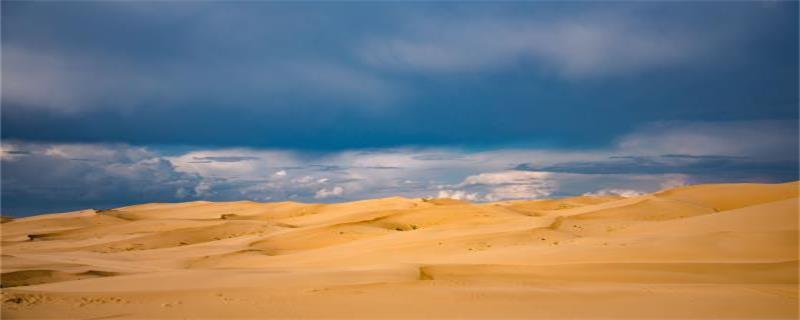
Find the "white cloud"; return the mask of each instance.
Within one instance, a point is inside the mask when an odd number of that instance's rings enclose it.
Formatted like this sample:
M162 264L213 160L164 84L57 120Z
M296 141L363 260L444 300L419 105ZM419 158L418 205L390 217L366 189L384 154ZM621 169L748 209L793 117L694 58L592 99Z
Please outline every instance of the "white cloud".
M509 199L536 199L545 198L551 195L556 188L555 181L549 181L547 182L540 182L528 184L521 184L507 185L491 188L485 198L490 201L493 201Z
M314 197L318 199L322 199L332 197L337 197L342 195L345 191L346 190L342 187L340 186L336 186L330 189L321 189L315 193Z
M285 170L282 170L275 172L273 175L277 177L283 177L287 175L287 172Z
M460 184L444 187L448 189L438 191L437 197L448 198L463 199L473 201L495 201L509 199L536 199L549 196L557 187L557 181L553 178L553 174L545 172L535 172L511 170L509 171L494 172L482 173L466 177Z
M519 171L505 171L501 172L482 173L465 178L461 186L476 185L482 184L489 185L512 184L527 184L535 182L539 182L550 177L551 173L543 172Z
M294 152L278 150L258 150L234 148L226 149L211 149L191 151L177 156L165 157L173 163L179 171L196 174L208 177L224 177L228 178L235 177L269 178L271 173L282 171L281 167L289 167L299 162ZM248 161L215 161L212 159L220 159L231 158L232 155Z
M441 190L437 193L436 198L447 198L459 200L479 201L483 199L478 193L468 193L462 190Z
M615 195L625 197L634 197L646 194L641 191L629 189L607 188L609 189L604 189L598 190L594 192L584 193L583 196L604 196Z

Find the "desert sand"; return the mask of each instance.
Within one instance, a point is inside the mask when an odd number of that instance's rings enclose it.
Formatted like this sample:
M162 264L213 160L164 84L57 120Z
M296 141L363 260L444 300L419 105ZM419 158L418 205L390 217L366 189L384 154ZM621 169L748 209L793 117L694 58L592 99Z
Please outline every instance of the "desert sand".
M798 318L798 182L779 184L728 184L688 186L631 198L613 196L477 203L443 199L388 198L335 204L228 202L153 203L106 210L90 210L19 218L2 223L2 318L142 319L147 318L543 318L674 318L788 318Z

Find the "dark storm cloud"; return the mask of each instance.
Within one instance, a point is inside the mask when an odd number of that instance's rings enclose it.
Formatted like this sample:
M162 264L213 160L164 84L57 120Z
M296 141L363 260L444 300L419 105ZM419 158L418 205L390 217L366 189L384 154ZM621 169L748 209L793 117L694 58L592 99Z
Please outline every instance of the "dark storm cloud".
M155 2L28 2L6 1L2 3L3 63L2 138L57 142L120 142L138 145L240 146L328 151L354 148L414 145L452 145L482 148L516 145L580 148L607 145L609 140L645 122L665 120L737 120L797 118L797 2L780 2L771 7L754 2L687 3L456 3L438 4L416 3Z
M15 157L2 160L2 208L4 214L37 213L49 211L61 211L91 208L104 208L144 202L165 202L183 198L181 193L191 190L200 179L195 175L178 172L170 162L144 149L118 145L101 147L28 145L34 151L23 157ZM80 158L72 156L84 156L93 158Z

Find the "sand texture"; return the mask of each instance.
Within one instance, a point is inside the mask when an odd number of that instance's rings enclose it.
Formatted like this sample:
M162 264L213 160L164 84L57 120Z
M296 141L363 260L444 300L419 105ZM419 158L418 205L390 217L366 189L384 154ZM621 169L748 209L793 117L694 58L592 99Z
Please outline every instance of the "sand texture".
M702 318L798 319L798 182L779 184L725 184L688 186L632 198L611 196L469 204L458 200L389 198L334 204L230 202L199 202L139 205L106 210L89 210L2 220L2 318L78 318L82 319L205 318L237 317L250 318L589 318L593 319Z

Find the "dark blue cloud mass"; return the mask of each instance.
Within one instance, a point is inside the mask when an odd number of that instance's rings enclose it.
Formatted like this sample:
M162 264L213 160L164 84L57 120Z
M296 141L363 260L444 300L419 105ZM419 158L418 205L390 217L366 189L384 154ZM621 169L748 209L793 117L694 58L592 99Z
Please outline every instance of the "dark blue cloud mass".
M448 3L118 2L10 2L2 2L3 70L3 138L44 141L272 147L322 150L409 145L453 145L484 147L515 145L578 147L598 146L644 122L669 120L737 120L797 118L797 2L684 3Z

